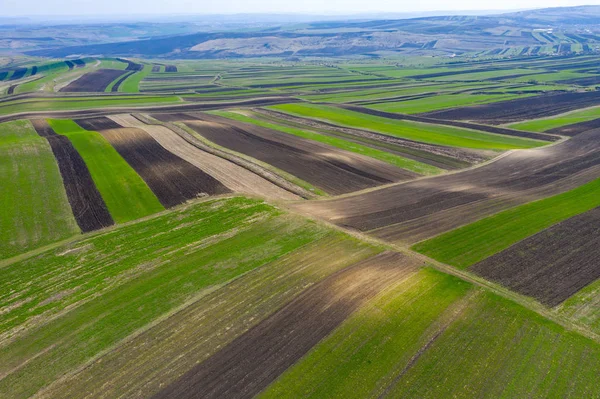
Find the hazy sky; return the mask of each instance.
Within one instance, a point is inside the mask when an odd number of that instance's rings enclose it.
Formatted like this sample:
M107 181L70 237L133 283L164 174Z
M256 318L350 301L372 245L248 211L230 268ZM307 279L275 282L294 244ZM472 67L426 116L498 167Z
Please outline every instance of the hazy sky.
M600 0L504 0L498 1L468 0L290 0L97 0L1 0L2 15L80 15L135 14L180 14L221 13L286 13L290 12L305 13L325 13L348 14L364 12L399 12L457 10L506 10L591 4L600 4Z

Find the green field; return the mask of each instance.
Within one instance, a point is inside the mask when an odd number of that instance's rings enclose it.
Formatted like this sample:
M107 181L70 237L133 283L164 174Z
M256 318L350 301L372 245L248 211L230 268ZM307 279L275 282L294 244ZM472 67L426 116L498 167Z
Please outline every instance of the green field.
M181 98L174 96L107 96L67 98L54 97L56 98L45 98L18 100L0 103L0 115L4 115L27 112L44 111L76 110L92 108L134 106L157 105L168 104L181 102Z
M397 102L389 102L378 104L368 106L379 111L413 114L423 113L451 108L503 101L529 96L532 94L471 94L466 93L462 94L445 94L412 100Z
M28 121L14 121L0 124L0 192L0 259L8 258L33 249L77 234L79 230L71 211L58 167L51 149L47 141L39 136Z
M141 90L139 90L140 83L144 78L150 74L152 69L152 65L144 65L143 70L135 73L128 77L120 86L118 91L128 93L137 93Z
M587 121L600 118L600 107L596 107L568 113L554 117L534 120L507 125L512 128L526 131L543 132L555 128Z
M288 127L268 122L233 112L220 111L212 113L236 120L272 129L303 138L323 143L348 151L371 157L404 169L425 175L434 175L443 172L439 168L416 161L405 158L383 151L347 141L339 138L323 135L315 132Z
M3 267L0 279L0 292L10 291L13 295L0 297L1 307L8 310L0 321L0 334L9 340L0 350L0 397L27 398L68 371L78 367L134 332L192 300L198 299L226 283L327 235L328 230L301 219L283 215L275 208L260 201L238 198L212 200L182 208L148 220L125 226L63 246Z
M328 106L311 104L284 104L270 107L270 108L299 116L322 120L340 125L367 129L397 137L434 144L457 147L493 150L504 150L522 148L531 148L545 145L540 141L499 135L452 127L389 119Z
M84 130L72 120L49 119L48 122L57 133L67 136L84 160L96 185L114 220L118 223L122 223L143 217L164 210L157 198L144 181L118 153L100 133Z
M464 269L486 258L507 248L513 244L555 224L561 221L600 206L600 178L570 191L554 196L510 209L414 245L413 249L442 262Z
M596 383L596 371L600 365L600 347L597 343L572 333L532 312L507 300L475 288L460 280L426 268L414 274L360 310L267 388L259 398L319 398L328 397L351 398L380 397L403 398L425 398L476 397L480 398L555 397L586 397L600 394L600 388Z

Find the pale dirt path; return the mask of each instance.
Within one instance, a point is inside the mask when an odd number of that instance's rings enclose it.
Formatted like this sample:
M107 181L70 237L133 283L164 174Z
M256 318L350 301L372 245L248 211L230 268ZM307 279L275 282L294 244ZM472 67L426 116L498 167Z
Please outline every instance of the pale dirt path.
M159 144L169 151L197 167L218 180L231 190L236 192L278 200L299 200L299 197L273 184L261 177L245 169L226 160L201 150L191 145L178 135L166 127L157 125L147 125L127 113L108 117L117 123L125 127L134 127L142 129L152 136Z

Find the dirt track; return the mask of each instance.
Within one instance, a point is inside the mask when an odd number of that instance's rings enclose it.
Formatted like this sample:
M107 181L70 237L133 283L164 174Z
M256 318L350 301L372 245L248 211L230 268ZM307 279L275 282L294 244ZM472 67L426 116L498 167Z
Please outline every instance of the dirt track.
M76 122L84 127L89 126L119 126L119 128L97 129L144 180L155 194L163 206L171 207L200 196L230 193L229 189L211 176L168 151L157 142L146 131L135 128L124 128L107 118L99 118L85 123L80 120Z
M297 200L299 197L279 187L259 176L247 170L224 159L208 153L197 148L187 142L177 134L165 127L156 125L147 125L130 115L125 115L110 116L113 121L124 127L134 127L142 129L152 136L159 144L169 151L214 177L233 191L280 200Z
M318 143L253 125L215 116L204 114L187 115L183 114L174 114L166 115L158 114L156 118L164 121L181 120L204 137L218 145L260 160L287 172L331 194L341 194L402 180L413 178L419 175L395 167L377 160Z
M255 396L338 326L359 307L387 287L401 280L416 268L415 261L397 253L386 252L338 272L305 291L298 297L268 318L233 341L214 355L185 374L177 381L168 386L152 398L249 398Z
M297 210L324 218L340 225L364 231L371 231L375 235L386 240L413 243L476 220L509 207L562 192L600 177L600 129L584 133L557 145L537 149L516 151L490 164L470 170L453 174L414 181L344 198L293 205Z
M474 265L469 269L485 278L499 283L522 294L534 297L548 306L556 306L584 287L600 278L600 269L598 261L600 257L600 208L596 208L551 227L514 245L513 246Z
M111 82L128 72L123 70L105 69L99 69L95 71L87 73L83 75L60 90L60 92L104 92Z
M57 161L71 208L76 221L82 231L87 232L103 228L115 224L97 188L84 161L67 137L55 133L45 120L32 120L33 125L39 135L47 139Z

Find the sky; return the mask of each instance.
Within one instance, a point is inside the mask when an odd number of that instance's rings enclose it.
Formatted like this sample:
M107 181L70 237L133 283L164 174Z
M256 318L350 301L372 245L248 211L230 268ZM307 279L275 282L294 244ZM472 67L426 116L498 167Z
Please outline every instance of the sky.
M183 14L258 13L290 13L335 14L345 15L359 13L388 12L400 13L407 12L474 10L510 10L590 4L600 5L600 0L516 0L489 1L475 0L319 0L302 0L298 1L278 0L110 0L2 0L2 16L51 15L86 15L91 16L125 14L129 15L140 14L162 14L166 15Z

